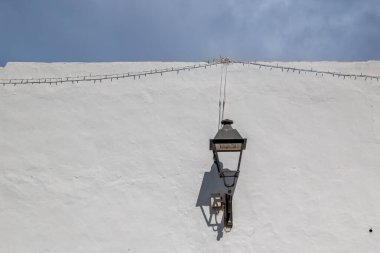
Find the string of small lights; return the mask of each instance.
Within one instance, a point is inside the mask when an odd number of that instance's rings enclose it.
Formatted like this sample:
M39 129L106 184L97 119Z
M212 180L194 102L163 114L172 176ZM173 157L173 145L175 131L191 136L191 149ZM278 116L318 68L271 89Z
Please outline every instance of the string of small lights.
M81 82L91 82L95 83L98 82L100 83L104 80L108 80L112 81L126 78L132 78L134 79L144 77L148 75L155 75L160 74L161 76L165 73L174 72L189 71L194 69L205 68L221 64L222 62L215 60L202 64L198 64L179 67L175 67L159 69L153 69L144 71L136 72L132 72L117 74L91 75L87 75L71 77L55 77L45 78L9 79L0 79L0 85L10 85L17 86L15 85L36 84L53 84L57 85L59 84L70 83L75 84Z
M308 73L321 76L328 75L334 77L345 79L375 80L380 81L380 76L376 75L347 73L343 73L334 71L326 71L311 69L292 67L276 64L269 64L253 61L241 61L231 60L226 57L220 57L219 59L215 59L201 64L197 64L179 67L175 67L158 69L154 69L137 72L131 72L115 74L89 75L60 77L38 78L30 78L4 79L0 79L0 85L14 85L12 86L30 84L46 84L55 85L67 83L77 84L81 82L87 82L100 83L104 80L108 80L112 81L127 78L132 78L134 79L148 76L149 75L155 75L160 74L161 76L165 73L174 72L189 71L194 69L205 68L222 64L224 65L233 64L238 64L255 66L259 69L270 69L268 70L276 69L286 73L291 72L300 74L303 73Z
M265 64L256 62L244 61L230 61L231 63L235 63L245 65L252 65L257 67L260 69L270 69L268 70L276 69L280 70L283 72L294 72L299 74L304 73L311 73L317 75L315 76L322 75L320 76L328 75L339 78L348 79L355 79L374 80L379 81L380 77L380 76L376 75L371 75L360 73L361 74L345 73L330 71L326 71L311 69L300 68L285 66L277 64L276 65L272 64Z

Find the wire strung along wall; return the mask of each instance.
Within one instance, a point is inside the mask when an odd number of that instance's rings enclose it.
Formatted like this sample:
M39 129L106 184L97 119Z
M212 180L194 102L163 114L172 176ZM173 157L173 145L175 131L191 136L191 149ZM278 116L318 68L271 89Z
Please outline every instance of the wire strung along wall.
M127 78L132 78L134 79L148 76L149 75L156 75L160 73L161 77L164 73L175 72L179 73L185 71L189 71L195 69L205 69L212 66L234 64L240 64L250 66L255 66L259 69L276 69L286 73L308 73L316 76L321 75L321 76L328 75L334 77L346 79L365 80L374 80L379 81L380 77L379 75L372 75L360 73L361 74L349 73L344 73L331 71L327 71L311 69L292 67L276 64L266 64L253 61L243 61L231 60L226 57L219 57L221 58L198 64L179 67L173 67L158 69L152 69L143 71L114 74L85 75L81 76L54 77L44 78L24 78L4 79L0 79L0 85L14 85L12 86L27 84L55 84L55 85L67 83L76 84L82 82L98 82L100 83L104 80L110 80L110 81Z
M73 84L81 82L100 82L100 83L104 80L110 80L110 81L127 78L132 78L134 79L148 76L149 75L155 75L159 74L162 76L164 73L175 72L179 73L183 71L190 71L190 70L210 67L219 65L222 62L215 60L209 61L207 63L191 65L179 67L174 67L158 69L152 69L143 71L122 73L116 74L90 75L62 77L37 78L0 79L0 85L12 85L14 86L24 84L55 84L55 85L67 83L71 83Z
M267 64L259 63L255 61L254 62L248 61L230 61L233 63L242 64L243 66L246 65L251 65L256 66L260 69L278 69L282 71L283 72L287 72L287 73L291 72L300 74L303 73L309 73L317 75L315 76L322 75L320 76L328 75L339 78L348 79L355 79L374 80L379 81L380 77L379 75L370 75L361 73L359 74L349 73L345 73L330 71L316 70L311 68L311 69L300 68L294 67L285 66L277 64L276 65L272 64Z

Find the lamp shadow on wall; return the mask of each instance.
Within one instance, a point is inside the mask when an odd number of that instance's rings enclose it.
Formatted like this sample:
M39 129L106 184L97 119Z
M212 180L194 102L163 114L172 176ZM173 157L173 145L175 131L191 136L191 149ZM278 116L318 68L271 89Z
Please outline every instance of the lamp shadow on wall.
M218 194L224 198L224 196L227 192L227 189L223 183L223 179L219 177L218 169L214 162L209 172L205 172L201 186L196 203L196 207L200 207L201 212L203 216L208 227L211 227L213 231L217 232L217 238L218 242L223 236L224 222L224 214L223 210L219 212L219 211L212 207L215 200L215 196ZM235 183L235 186L230 189L233 196L236 185ZM223 168L223 164L220 162L220 168ZM222 169L222 171L228 171L228 169Z

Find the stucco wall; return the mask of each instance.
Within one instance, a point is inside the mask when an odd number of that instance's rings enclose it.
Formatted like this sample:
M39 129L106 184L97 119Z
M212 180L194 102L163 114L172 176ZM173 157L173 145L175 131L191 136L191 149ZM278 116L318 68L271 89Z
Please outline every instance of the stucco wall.
M234 119L234 125L244 137L248 138L248 144L242 160L240 177L234 195L234 229L229 233L223 232L220 226L209 227L206 221L209 215L207 204L201 210L200 203L206 204L210 190L223 189L213 167L212 153L208 150L208 141L217 132L219 91L221 67L217 67L131 79L123 79L98 83L4 86L0 90L0 252L290 252L380 252L380 83L373 80L346 80L325 76L291 73L232 64L228 68L226 118ZM0 71L0 78L25 78L125 72L186 65L188 63L147 63L10 63ZM287 65L342 72L380 74L380 62L346 63L326 62L304 63L287 63Z

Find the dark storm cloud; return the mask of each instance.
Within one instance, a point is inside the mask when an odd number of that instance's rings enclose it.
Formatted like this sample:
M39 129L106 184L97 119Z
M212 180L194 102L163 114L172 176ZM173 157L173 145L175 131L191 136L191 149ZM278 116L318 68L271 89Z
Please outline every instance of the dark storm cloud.
M67 0L63 1L53 0L0 0L0 66L9 61L128 61L151 60L203 60L224 55L239 59L278 60L357 60L380 59L380 1L374 0L355 1L351 0L320 1L282 0L253 1L249 0L194 0L190 1L170 0Z

